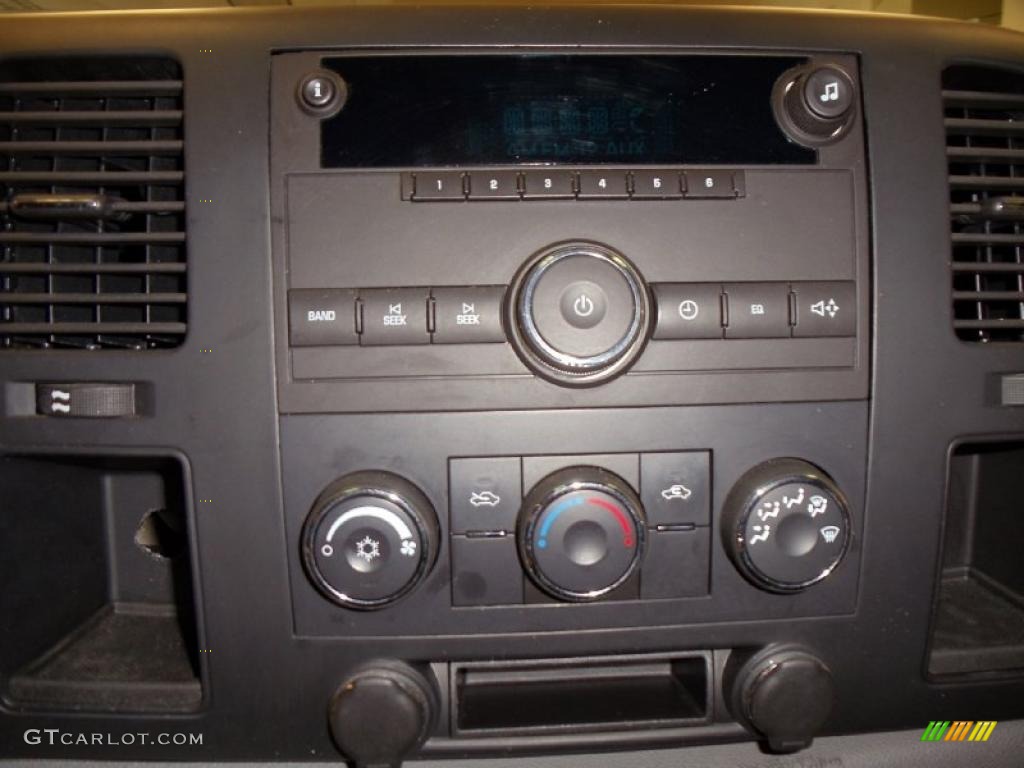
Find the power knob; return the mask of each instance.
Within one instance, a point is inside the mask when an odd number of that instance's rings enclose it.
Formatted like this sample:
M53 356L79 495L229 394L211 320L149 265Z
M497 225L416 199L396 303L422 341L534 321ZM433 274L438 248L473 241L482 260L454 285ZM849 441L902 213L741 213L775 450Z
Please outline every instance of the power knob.
M606 246L588 242L571 242L553 246L536 254L525 263L513 280L506 309L506 323L513 344L524 363L539 375L555 383L567 386L590 386L604 382L626 371L642 351L651 322L651 310L647 287L637 268L621 254Z
M803 67L788 71L778 80L773 92L773 107L777 122L790 138L797 143L811 147L818 147L836 142L846 134L852 125L855 114L856 92L853 80L845 70L831 63L815 66Z
M302 535L302 556L307 573L315 586L329 599L347 608L372 609L388 606L410 592L428 573L436 557L439 539L437 518L432 506L422 491L405 479L391 473L370 471L354 473L334 481L320 494L307 518Z

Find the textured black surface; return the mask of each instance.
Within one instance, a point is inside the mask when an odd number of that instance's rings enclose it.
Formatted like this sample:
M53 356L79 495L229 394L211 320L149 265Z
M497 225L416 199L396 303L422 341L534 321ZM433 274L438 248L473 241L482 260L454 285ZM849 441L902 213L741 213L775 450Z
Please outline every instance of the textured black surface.
M179 626L179 618L171 607L134 604L105 607L42 657L14 675L10 680L8 694L21 707L41 709L159 712L193 710L200 704L202 692Z

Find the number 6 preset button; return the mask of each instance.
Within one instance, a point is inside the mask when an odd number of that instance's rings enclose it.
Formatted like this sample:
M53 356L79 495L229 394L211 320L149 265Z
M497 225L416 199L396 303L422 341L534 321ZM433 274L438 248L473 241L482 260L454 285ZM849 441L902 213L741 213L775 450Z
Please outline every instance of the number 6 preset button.
M684 172L686 198L700 198L709 199L722 198L731 199L737 196L733 172L717 170L697 170Z

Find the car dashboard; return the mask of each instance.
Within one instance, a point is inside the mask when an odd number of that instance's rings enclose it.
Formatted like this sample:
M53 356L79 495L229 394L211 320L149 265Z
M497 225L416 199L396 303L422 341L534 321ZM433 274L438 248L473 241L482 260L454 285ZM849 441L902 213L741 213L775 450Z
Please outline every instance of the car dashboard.
M907 729L908 766L989 754L992 765L1012 765L1024 715L1024 573L1019 566L1024 453L1024 37L978 25L836 13L689 7L356 7L8 17L0 30L0 633L0 759L328 761L375 767L420 759L551 759L664 749L678 765L728 741L810 760L816 739Z

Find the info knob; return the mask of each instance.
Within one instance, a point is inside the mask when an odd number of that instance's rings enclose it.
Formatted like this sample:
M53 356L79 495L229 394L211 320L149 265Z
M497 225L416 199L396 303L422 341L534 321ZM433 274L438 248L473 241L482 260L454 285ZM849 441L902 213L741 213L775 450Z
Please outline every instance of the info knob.
M364 609L380 608L395 602L413 589L428 573L437 554L438 522L432 506L424 494L412 483L392 473L370 471L347 475L330 484L317 499L305 523L302 538L303 561L310 579L326 597L345 607Z

